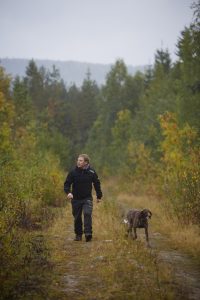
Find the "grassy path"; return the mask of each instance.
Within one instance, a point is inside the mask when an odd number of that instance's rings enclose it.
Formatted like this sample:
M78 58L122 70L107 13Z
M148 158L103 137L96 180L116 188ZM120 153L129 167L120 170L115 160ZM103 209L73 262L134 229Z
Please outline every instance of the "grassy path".
M105 192L104 202L100 204L94 204L93 220L94 237L92 243L80 242L74 242L73 222L70 205L63 209L53 225L48 231L47 236L48 246L50 250L53 265L48 299L82 299L84 300L117 299L199 299L200 293L199 278L200 280L200 272L188 255L184 254L176 249L175 245L168 236L164 234L166 225L163 220L158 217L160 213L156 207L156 203L147 197L142 197L134 195L119 194L108 189L108 193ZM152 248L148 249L145 244L145 238L142 230L139 230L139 239L135 241L125 238L125 228L121 221L121 214L124 209L124 211L129 207L149 207L153 212L153 217L150 226L150 239Z
M90 295L93 290L98 290L101 284L101 282L98 276L95 264L98 263L98 257L96 261L91 256L92 249L97 242L95 239L92 243L78 242L74 242L73 223L70 208L69 206L63 213L54 225L54 226L49 235L49 241L52 254L52 259L54 263L54 272L53 281L50 290L50 296L53 300L55 296L58 299L89 299Z
M119 206L128 208L133 207L141 208L148 207L153 213L153 217L150 223L150 240L152 251L156 253L159 262L166 262L168 269L171 269L171 281L176 287L177 295L182 294L188 299L200 299L200 242L199 229L191 226L184 227L168 216L164 212L166 208L161 201L161 203L154 197L145 195L141 196L128 194L124 195L118 194L117 199ZM144 241L146 239L142 229L140 233L140 239Z
M145 249L143 244L139 243L134 247L131 240L124 239L124 228L115 223L115 219L114 214L106 214L115 208L100 204L103 206L95 206L94 219L94 228L96 228L94 238L91 243L73 241L74 233L73 233L71 213L70 210L66 210L63 216L55 223L53 232L51 230L50 242L53 255L54 267L54 273L55 277L51 286L51 294L60 299L133 299L137 296L137 299L164 299L167 290L161 288L160 273L159 267L156 261L156 256L149 253L149 250ZM167 299L171 299L172 292L170 287L170 292ZM167 279L165 274L162 279Z

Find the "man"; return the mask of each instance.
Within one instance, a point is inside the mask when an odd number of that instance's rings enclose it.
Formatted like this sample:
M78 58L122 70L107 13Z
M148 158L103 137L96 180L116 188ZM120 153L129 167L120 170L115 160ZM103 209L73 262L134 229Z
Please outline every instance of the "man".
M97 199L97 203L99 203L102 196L101 185L95 170L90 167L89 162L89 158L87 154L80 154L77 160L77 164L76 168L69 172L64 184L64 190L67 195L67 198L71 200L72 208L72 213L74 217L74 230L76 235L74 241L81 241L83 232L82 212L84 216L84 231L86 242L92 241L92 212L93 206L92 189L92 185L94 186L96 193ZM71 190L71 185L72 187L72 193Z

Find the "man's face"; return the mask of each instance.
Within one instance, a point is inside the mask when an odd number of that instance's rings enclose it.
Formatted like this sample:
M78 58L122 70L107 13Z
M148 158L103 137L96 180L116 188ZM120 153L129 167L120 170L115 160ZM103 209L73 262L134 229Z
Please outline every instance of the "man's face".
M77 166L80 168L84 168L85 164L86 166L87 164L84 159L83 157L79 156L77 160Z

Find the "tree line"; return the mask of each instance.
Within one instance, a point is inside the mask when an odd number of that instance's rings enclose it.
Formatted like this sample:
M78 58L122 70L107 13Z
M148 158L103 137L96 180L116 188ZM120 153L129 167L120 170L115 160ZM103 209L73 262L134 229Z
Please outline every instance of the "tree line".
M166 163L164 159L167 151L176 152L180 150L179 142L183 144L183 161L189 154L188 147L198 147L199 143L200 121L200 51L199 14L200 6L199 1L193 5L194 16L190 26L183 29L177 42L177 59L173 64L167 49L156 50L154 64L143 73L138 72L133 76L128 74L127 67L121 59L117 60L107 75L104 86L99 86L93 81L89 69L80 89L75 84L67 87L54 65L51 70L47 70L43 67L38 68L34 60L30 61L26 69L26 76L22 78L16 77L11 83L1 67L1 85L2 95L7 111L7 119L3 118L1 131L5 140L1 147L5 148L3 161L10 154L7 147L3 147L4 143L16 143L18 147L24 139L34 137L35 147L40 152L45 153L49 152L60 160L61 168L68 170L79 152L88 152L97 168L105 174L127 173L134 176L140 168L142 177L141 159L148 159L154 169ZM180 131L177 136L170 149L163 145L175 132L167 131L162 127L171 126L173 122L175 130ZM195 137L193 142L187 141L188 137L186 127L190 129ZM185 136L181 137L181 131L185 131ZM166 124L162 125L165 119Z

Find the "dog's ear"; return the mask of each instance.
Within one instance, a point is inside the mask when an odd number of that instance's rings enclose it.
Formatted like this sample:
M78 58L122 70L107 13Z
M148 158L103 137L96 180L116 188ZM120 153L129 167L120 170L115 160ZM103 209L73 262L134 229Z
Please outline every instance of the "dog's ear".
M152 213L149 209L148 211L148 215L150 219L152 217Z
M144 209L140 212L139 217L139 218L143 218L147 216L147 211L148 210Z

